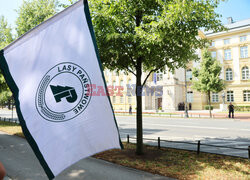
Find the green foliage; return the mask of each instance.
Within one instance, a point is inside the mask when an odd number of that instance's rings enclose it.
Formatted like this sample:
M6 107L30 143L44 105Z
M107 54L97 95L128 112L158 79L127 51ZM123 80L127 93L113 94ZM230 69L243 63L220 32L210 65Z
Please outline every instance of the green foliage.
M207 41L198 37L199 28L203 28L206 30L219 31L224 29L221 23L218 19L219 15L213 12L218 5L219 1L215 0L206 0L202 1L192 0L105 0L95 0L90 2L90 9L101 60L105 68L117 71L122 70L133 73L136 77L136 87L143 86L151 73L158 70L163 71L166 66L172 71L177 68L184 67L188 61L196 59L195 50L204 47ZM141 92L137 90L137 149L136 154L143 154L142 125L142 103ZM142 83L142 71L150 72Z
M193 88L200 92L206 93L215 92L217 93L218 92L222 91L225 87L223 80L219 78L221 71L221 66L218 61L214 58L211 57L211 53L206 49L205 49L202 55L202 59L200 67L200 69L195 68L193 71L193 76L197 78L197 81L194 77L193 82Z
M139 59L141 59L144 70L163 70L167 65L171 71L177 68L184 67L187 62L192 59L197 58L194 54L194 50L205 47L205 40L197 38L199 29L204 28L207 30L219 31L223 29L221 23L218 19L219 15L213 11L218 6L218 1L200 1L192 0L188 1L178 0L149 0L145 1L135 0L121 0L117 1L113 0L96 0L90 2L90 8L92 12L92 18L100 53L101 59L104 65L110 69L115 70L128 70L128 66L133 71L135 70Z
M12 30L10 26L8 25L7 20L5 20L4 16L0 16L0 49L4 48L6 46L13 41L13 37L11 31Z
M57 6L61 7L66 8L73 4L77 2L79 0L68 0L68 3L64 4L66 3L59 3L59 5Z
M245 112L249 112L250 110L250 106L234 106L234 110L236 111Z
M8 24L7 20L5 20L4 16L0 16L0 49L4 48L6 46L13 41L13 37L11 32L12 30L10 26ZM4 79L3 75L0 70L0 104L2 104L10 99L12 95Z
M58 4L57 0L24 0L22 5L21 6L17 11L18 13L18 17L16 23L17 26L16 29L18 36L20 36L36 26L52 16L57 12L57 8L56 10Z
M209 110L209 105L206 105L205 108L205 110ZM213 110L213 106L210 106L210 109Z
M212 117L211 110L211 94L209 93L213 92L217 93L221 91L225 88L225 85L222 79L219 78L221 71L221 66L218 61L214 58L211 57L211 52L210 52L206 49L203 51L201 65L200 69L195 68L193 71L193 76L195 77L193 80L193 88L200 92L206 93L208 98L208 102L210 113L210 117Z

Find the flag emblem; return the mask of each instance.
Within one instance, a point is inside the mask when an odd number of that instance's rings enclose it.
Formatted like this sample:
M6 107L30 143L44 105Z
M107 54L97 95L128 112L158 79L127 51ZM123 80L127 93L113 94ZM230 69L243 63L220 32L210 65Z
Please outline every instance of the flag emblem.
M61 63L53 67L45 74L40 83L37 89L36 98L36 106L37 110L41 116L45 119L49 121L57 122L61 122L69 120L77 116L83 112L87 107L91 99L91 81L87 73L83 68L76 64L69 62L64 62L66 63Z

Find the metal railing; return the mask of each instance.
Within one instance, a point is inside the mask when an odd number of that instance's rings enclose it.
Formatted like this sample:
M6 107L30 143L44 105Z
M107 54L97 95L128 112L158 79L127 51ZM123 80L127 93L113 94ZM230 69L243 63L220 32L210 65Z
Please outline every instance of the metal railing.
M166 146L161 146L161 142L177 143L184 144L188 144L197 146L197 150L196 151L199 156L200 152L204 152L205 151L200 151L200 147L203 146L207 146L221 148L233 149L237 150L248 151L248 159L250 159L250 146L247 147L249 148L239 148L227 146L222 146L207 144L203 143L202 144L200 140L195 143L196 142L190 142L178 141L164 140L159 137L157 139L145 138L143 138L143 140L156 141L157 141L157 146L159 150L162 147L168 147ZM136 137L130 137L128 133L127 136L127 143L130 143L130 139L135 139L136 141ZM214 154L218 154L216 153L211 153ZM177 149L179 148L174 148ZM187 148L186 150L188 150Z

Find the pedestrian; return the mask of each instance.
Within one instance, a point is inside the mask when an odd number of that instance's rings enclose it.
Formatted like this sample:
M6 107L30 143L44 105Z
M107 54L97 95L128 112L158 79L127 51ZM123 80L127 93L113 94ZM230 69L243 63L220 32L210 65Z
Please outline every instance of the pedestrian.
M228 105L229 114L229 118L232 118L230 117L234 118L234 107L230 101L229 107ZM232 115L232 116L231 117L231 115Z
M0 180L3 180L4 176L5 178L6 173L5 169L2 163L0 161Z
M132 106L130 104L129 109L129 114L132 114Z

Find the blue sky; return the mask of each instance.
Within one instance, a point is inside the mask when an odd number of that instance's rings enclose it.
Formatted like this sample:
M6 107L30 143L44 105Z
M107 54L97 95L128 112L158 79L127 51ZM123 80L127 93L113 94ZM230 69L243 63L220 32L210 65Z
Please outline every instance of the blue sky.
M250 0L228 0L226 1L221 3L218 9L217 10L218 13L222 14L222 19L221 19L224 24L227 23L226 17L233 17L233 21L237 21L250 18ZM0 0L0 15L4 15L5 17L11 25L13 28L17 17L17 14L15 10L21 5L23 0ZM67 2L67 0L60 0L60 2Z

